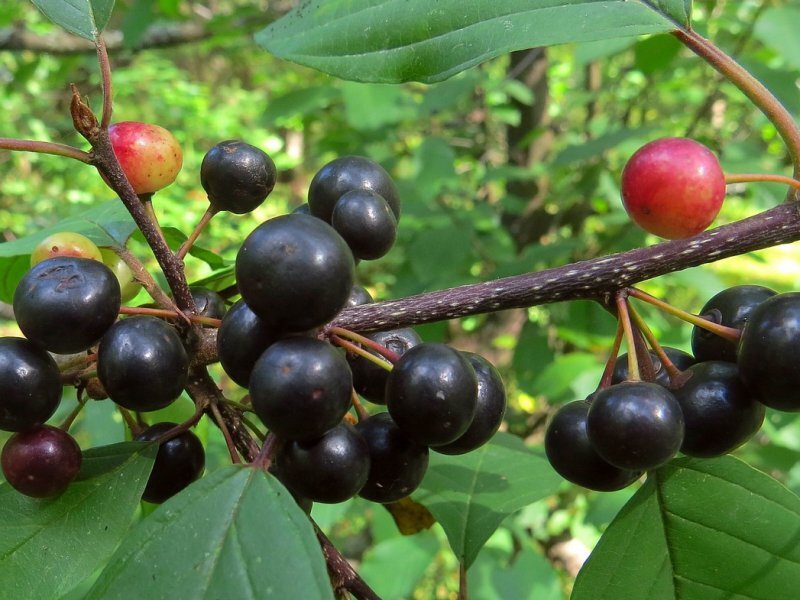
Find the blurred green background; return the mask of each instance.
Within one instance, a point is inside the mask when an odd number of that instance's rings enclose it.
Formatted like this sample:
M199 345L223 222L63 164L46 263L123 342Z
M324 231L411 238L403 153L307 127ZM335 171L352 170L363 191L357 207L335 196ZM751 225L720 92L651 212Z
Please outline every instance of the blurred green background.
M342 81L271 57L253 44L251 36L292 5L269 2L153 0L117 1L110 29L123 35L122 45L113 44L114 120L146 120L170 129L183 145L184 165L176 183L154 196L160 222L188 234L208 206L197 175L203 155L215 142L238 137L267 151L279 166L279 182L268 202L248 216L218 215L198 242L217 257L209 260L187 259L188 278L221 290L232 283L229 268L241 240L260 222L304 203L309 181L320 167L337 156L362 153L383 164L396 178L404 204L398 243L386 258L358 265L358 280L381 300L545 268L658 242L630 223L619 199L619 174L627 158L643 143L661 136L692 136L715 150L727 172L790 173L783 146L773 127L735 89L668 35L521 51L489 62L435 85L370 85ZM596 387L614 335L615 322L595 303L583 301L503 312L417 328L426 341L444 341L489 357L503 373L510 395L507 429L533 445L540 445L548 415L562 403L584 397ZM474 598L564 598L583 559L632 490L597 495L564 483L561 494L533 504L505 521L469 572ZM457 565L438 526L411 537L400 536L385 509L357 499L339 506L316 505L313 515L383 598L454 598L458 587ZM51 141L88 147L72 128L68 107L72 82L97 110L101 102L96 61L93 51L52 53L29 49L0 49L0 136ZM751 69L796 114L800 113L800 41L787 23L800 21L800 10L791 2L743 1L695 2L695 27ZM93 168L59 157L1 151L0 156L0 241L11 242L114 198ZM641 288L696 313L711 295L732 284L757 283L782 291L799 288L800 258L797 247L786 245L651 280ZM796 453L800 448L800 431L794 417L770 412L762 432L737 453L800 492ZM786 189L772 184L733 185L716 225L736 220L782 202ZM76 431L83 448L115 442L125 434L109 402L95 402L82 413ZM0 6L0 32L23 31L40 40L61 34L27 2L7 2ZM662 343L689 351L690 327L640 306ZM204 422L199 429L210 445L209 469L228 460L219 432ZM154 32L185 32L188 25L200 36L163 47L152 46ZM186 398L166 415L177 421L192 413ZM215 368L214 373L231 398L244 395ZM154 264L145 246L134 238L130 247L143 261ZM63 402L62 412L69 412L75 403ZM15 331L10 320L2 331Z

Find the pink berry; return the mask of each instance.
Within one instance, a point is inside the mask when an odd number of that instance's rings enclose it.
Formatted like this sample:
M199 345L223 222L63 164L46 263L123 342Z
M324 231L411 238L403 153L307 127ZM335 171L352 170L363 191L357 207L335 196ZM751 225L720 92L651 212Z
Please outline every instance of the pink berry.
M113 149L124 172L137 194L151 193L164 188L174 181L182 165L182 151L178 142L171 132L159 126L140 122L128 121L112 124L109 128L109 135Z
M621 189L623 204L630 217L646 231L668 239L677 239L691 237L705 230L718 214L725 196L725 177L717 157L705 146L689 138L662 138L644 145L630 158L622 173Z

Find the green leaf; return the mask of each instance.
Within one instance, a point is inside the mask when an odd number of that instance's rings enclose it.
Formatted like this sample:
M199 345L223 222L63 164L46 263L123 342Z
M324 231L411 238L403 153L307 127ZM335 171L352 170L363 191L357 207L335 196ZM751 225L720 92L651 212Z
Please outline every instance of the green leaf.
M0 578L3 596L17 600L51 598L60 597L89 576L108 560L126 533L136 511L154 459L157 448L153 444L121 443L84 451L82 468L78 479L61 495L53 499L34 499L21 495L6 484L0 485Z
M513 50L571 42L588 41L669 31L675 28L675 18L685 24L687 1L675 0L648 3L617 0L472 0L312 0L303 4L255 35L256 43L278 56L347 79L359 81L392 83L415 80L429 83L445 79L471 66Z
M124 245L131 233L136 229L136 225L120 200L116 199L101 203L79 214L69 217L50 227L39 230L28 236L0 244L0 300L10 302L19 281L30 267L30 254L39 242L51 234L64 231L83 234L99 246Z
M272 477L260 470L247 467L227 466L213 472L163 504L132 530L88 594L87 599L129 599L144 600L162 598L299 598L308 600L333 598L322 554L309 520L285 489Z
M114 4L114 0L31 0L48 18L71 33L90 40L95 40L109 20Z
M800 40L797 35L796 26L800 17L800 9L796 7L772 7L765 10L756 23L754 34L762 43L771 48L784 60L795 68L800 68Z
M527 448L519 438L505 433L498 433L491 442L472 452L461 456L447 456L431 452L429 469L414 499L427 507L441 524L456 555L467 567L471 564L486 541L506 517L520 508L555 492L562 481L552 469L546 459Z
M714 460L678 459L653 473L611 524L577 577L572 598L597 600L626 598L671 599L696 599L794 598L800 581L800 499L769 476L732 457L722 457Z
M650 5L653 9L658 11L673 20L681 26L689 26L691 17L692 0L643 0L644 4Z
M382 541L366 551L358 571L364 579L383 600L400 600L411 597L417 584L435 559L440 546L435 537L428 531L417 535L397 537Z

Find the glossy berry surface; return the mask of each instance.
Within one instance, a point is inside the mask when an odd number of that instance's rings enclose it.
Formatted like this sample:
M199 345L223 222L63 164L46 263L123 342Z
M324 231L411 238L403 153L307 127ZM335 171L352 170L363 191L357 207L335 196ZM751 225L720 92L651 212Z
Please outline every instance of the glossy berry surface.
M345 306L353 283L355 269L352 254L344 240L326 223L310 215L290 214L270 219L256 228L244 241L236 257L236 278L242 297L251 309L262 318L273 322L290 331L304 331L327 323Z
M137 194L153 193L170 185L176 178L182 166L183 156L181 148L177 140L171 132L159 126L141 122L127 121L109 125L108 133L115 154L126 176Z
M624 206L629 215L642 229L664 238L675 239L691 237L705 230L712 222L721 208L725 194L725 177L717 158L706 146L687 138L662 138L642 146L629 160L623 170L621 182L621 193Z
M85 258L102 261L101 251L88 237L72 232L59 232L48 236L36 245L31 254L30 265L32 267L46 259L58 256L68 256Z
M374 302L374 299L366 288L358 284L354 284L351 290L344 307L353 307Z
M682 371L688 368L698 361L690 354L681 350L672 347L664 346L662 348L677 369ZM628 357L627 353L623 353L616 359L612 376L611 384L618 384L628 379ZM670 382L669 374L654 351L649 350L655 374L655 383L669 388Z
M466 432L475 414L477 398L477 380L474 369L464 355L452 348L440 343L423 343L408 350L395 364L387 379L386 388L387 407L393 419L402 430L419 443L425 445L443 445L454 441Z
M397 220L400 216L400 198L396 187L391 177L383 167L370 159L360 156L345 156L333 160L324 166L316 173L309 186L308 199L311 214L330 223L334 207L341 196L353 190L368 190L380 195L389 205Z
M434 451L445 454L454 455L463 454L476 449L489 441L499 428L505 414L507 403L505 387L499 372L487 359L477 354L469 352L463 352L474 369L477 377L477 389L476 412L466 432L449 444L432 447Z
M54 353L67 354L84 351L97 342L116 320L121 304L120 288L117 278L102 262L85 258L65 257L55 257L44 261L31 268L22 279L14 293L13 306L18 325L26 337Z
M151 472L142 497L146 501L154 503L161 503L178 493L202 475L205 465L205 453L203 445L197 436L192 431L186 431L160 444ZM177 424L169 422L161 422L150 426L135 437L135 441L155 441Z
M738 367L733 363L721 361L709 361L694 365L689 370L691 376L674 394L681 407L685 423L685 434L681 449L684 454L702 458L718 456L732 451L752 437L762 425L766 410L764 405L756 400L740 379Z
M373 260L384 256L394 244L397 232L397 220L388 204L382 196L370 190L352 190L342 195L336 203L331 216L331 225L344 238L356 259Z
M353 375L353 384L356 392L373 403L386 404L386 383L389 374L387 370L362 357L349 355L348 359ZM409 349L422 343L421 337L411 328L402 328L400 329L370 333L366 337L390 350L399 356L405 354ZM375 351L367 350L375 355Z
M115 275L120 285L121 302L124 303L133 299L143 287L141 283L135 279L134 275L131 269L123 259L112 250L108 248L101 248L100 250L102 261Z
M743 382L756 396L758 400L769 407L786 411L800 411L800 359L800 292L791 292L773 296L762 302L751 312L740 339L737 362Z
M99 346L97 362L98 376L108 395L113 401L128 409L140 411L151 411L166 407L179 396L187 381L189 360L180 338L172 327L158 318L147 316L133 316L117 322L102 339Z
M59 370L53 358L43 349L26 339L13 337L1 337L0 342L0 429L7 431L22 431L42 424L53 415L60 402L62 389Z
M671 459L679 451L684 435L684 421L680 406L673 394L658 384L641 382L624 382L601 390L593 398L587 418L587 430L590 442L599 455L608 462L622 469L637 471L654 469Z
M755 285L741 285L726 289L713 296L704 306L699 315L715 323L741 330L754 309L762 302L777 294L774 290L763 286ZM735 362L737 345L711 332L695 326L693 329L691 342L693 353L699 362L718 360Z
M275 342L269 346L255 364L250 379L250 392L253 408L266 427L280 437L297 440L307 440L316 438L339 423L349 409L351 402L352 375L342 352L326 342L314 338L302 337L290 337Z
M615 467L600 457L589 441L586 424L590 404L585 401L575 401L562 406L553 417L547 427L544 443L546 455L551 465L563 478L578 485L597 491L615 491L628 486L640 476L640 472Z
M276 167L272 159L263 150L239 140L228 140L217 144L206 153L201 164L201 184L206 192L212 207L217 210L223 210L238 214L242 214L252 211L264 201L274 188L277 177Z
M395 424L388 413L378 413L359 422L355 427L356 431L361 434L369 447L370 467L368 478L358 495L368 500L382 503L393 502L409 496L420 484L427 470L429 458L429 451L427 447L413 441Z
M342 502L356 495L366 483L370 467L369 447L363 437L349 424L340 424L326 432L322 437L307 442L291 441L282 444L276 454L276 466L281 477L288 487L298 494L315 502L330 503Z
M224 299L216 292L207 288L198 286L191 286L190 292L195 302L197 309L197 316L218 319L222 319L226 313L227 309Z
M3 473L9 484L23 494L37 498L53 497L63 492L79 473L82 457L80 448L76 442L69 434L58 428L45 425L34 429L16 433L7 441L0 456Z
M220 362L225 372L238 384L243 387L249 387L250 376L254 365L266 348L280 337L280 333L275 326L262 319L251 310L243 300L238 300L230 309L223 318L217 334L217 349Z

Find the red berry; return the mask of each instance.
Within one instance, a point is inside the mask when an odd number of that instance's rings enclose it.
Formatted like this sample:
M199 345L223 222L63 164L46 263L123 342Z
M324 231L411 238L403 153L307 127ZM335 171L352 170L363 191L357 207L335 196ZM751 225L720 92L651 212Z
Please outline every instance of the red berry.
M109 127L109 136L116 156L124 172L137 194L152 193L164 188L174 181L182 165L182 151L175 137L167 129L151 124L130 121L113 124Z
M690 237L703 231L710 225L720 210L725 194L725 178L717 157L707 148L698 142L685 138L663 138L646 144L631 157L622 173L621 190L623 203L630 217L646 231L668 239L677 239Z
M58 428L44 425L35 429L19 432L11 436L3 448L0 458L3 473L8 483L18 491L29 496L39 498L56 496L65 490L78 474L82 459L80 447L69 434Z

